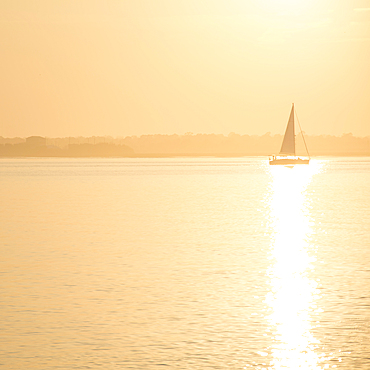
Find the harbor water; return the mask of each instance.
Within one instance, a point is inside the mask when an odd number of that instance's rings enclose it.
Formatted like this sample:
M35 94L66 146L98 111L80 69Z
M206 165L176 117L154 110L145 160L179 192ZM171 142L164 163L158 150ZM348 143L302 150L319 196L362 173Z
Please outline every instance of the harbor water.
M8 370L31 369L43 370L98 369L256 369L283 370L354 369L369 370L370 363L370 158L313 158L310 164L292 167L268 166L268 160L262 157L224 158L207 158L23 159L0 159L0 367Z

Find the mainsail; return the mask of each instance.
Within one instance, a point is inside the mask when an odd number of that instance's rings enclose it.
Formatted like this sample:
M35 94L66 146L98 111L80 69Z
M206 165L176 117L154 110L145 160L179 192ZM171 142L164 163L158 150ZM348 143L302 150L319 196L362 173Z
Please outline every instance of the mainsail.
M294 105L293 103L292 107L287 127L285 133L283 141L280 152L280 154L289 155L295 156L295 139L294 118Z

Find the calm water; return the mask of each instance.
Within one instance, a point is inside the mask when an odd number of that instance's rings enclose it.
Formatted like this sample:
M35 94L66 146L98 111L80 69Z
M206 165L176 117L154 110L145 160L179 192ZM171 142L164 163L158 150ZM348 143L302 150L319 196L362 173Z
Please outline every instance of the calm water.
M161 369L165 366L169 369L370 369L370 158L317 158L310 165L293 168L269 167L265 158L193 159L1 159L0 164L0 252L0 368L8 369Z

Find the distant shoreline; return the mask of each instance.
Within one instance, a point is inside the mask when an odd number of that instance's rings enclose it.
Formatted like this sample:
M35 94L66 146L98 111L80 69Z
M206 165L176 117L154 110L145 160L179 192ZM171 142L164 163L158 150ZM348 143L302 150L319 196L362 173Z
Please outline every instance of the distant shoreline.
M195 134L189 133L182 135L143 135L139 137L130 136L117 138L109 137L85 137L48 138L40 136L32 136L25 138L4 138L0 136L0 157L17 158L22 157L99 158L165 158L188 157L244 157L267 156L281 152L282 135L271 135L270 133L260 136L241 135L233 133L228 135L204 134ZM311 156L346 156L351 157L370 156L370 137L356 137L349 133L338 137L325 135L315 136L305 135L305 145L301 136L296 134L296 153L303 156L307 154L306 145Z
M282 139L280 135L272 136L268 134L259 137L243 136L231 133L229 136L204 134L198 135L189 134L180 136L176 135L148 135L140 137L127 137L123 139L103 138L94 138L88 142L82 142L82 138L77 140L70 138L51 139L39 136L32 136L18 142L6 142L0 143L0 157L13 158L126 158L167 158L190 157L214 157L219 158L268 156L279 152ZM346 134L341 137L320 136L316 137L307 136L306 141L311 156L357 157L370 156L370 138L357 138L350 134ZM296 140L296 154L306 156L306 150L302 140Z

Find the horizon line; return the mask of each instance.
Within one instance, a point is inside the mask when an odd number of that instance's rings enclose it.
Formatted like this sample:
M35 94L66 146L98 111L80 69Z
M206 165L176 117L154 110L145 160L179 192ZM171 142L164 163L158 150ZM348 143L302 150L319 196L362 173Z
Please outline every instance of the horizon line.
M130 137L134 137L139 138L145 136L189 136L208 135L212 135L228 137L233 135L240 136L252 136L259 137L268 136L272 137L277 136L283 136L283 134L279 133L274 134L270 132L267 132L263 134L241 134L234 132L230 132L229 134L217 133L201 133L185 132L187 133L179 134L175 133L169 134L158 133L154 134L152 133L148 134L132 135L128 135L124 136L120 135L116 136L110 135L93 135L85 136L81 135L75 136L55 136L41 135L19 136L7 136L7 137L0 135L0 139L25 139L33 137L38 137L46 139L61 139L84 138L101 138L124 139ZM339 135L331 134L308 134L303 131L304 135L312 137L315 136L327 136L336 137L351 136L355 138L370 138L370 134L363 136L358 136L350 132L343 133ZM299 136L303 133L299 132L296 136Z

